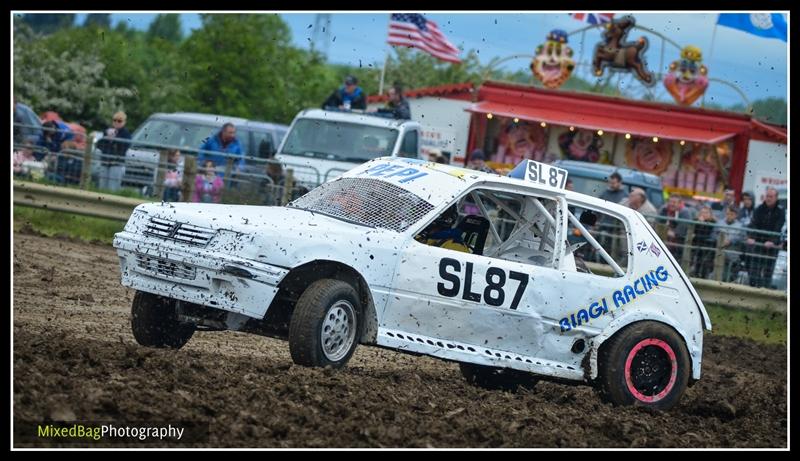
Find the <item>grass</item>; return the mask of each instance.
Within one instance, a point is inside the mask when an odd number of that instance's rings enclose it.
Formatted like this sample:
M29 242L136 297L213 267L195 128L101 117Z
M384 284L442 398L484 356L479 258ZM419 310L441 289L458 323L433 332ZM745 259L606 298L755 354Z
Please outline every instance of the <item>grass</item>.
M754 311L735 309L718 305L705 305L712 324L712 335L743 337L770 344L786 344L787 338L787 317L786 313L771 311Z
M145 197L138 189L129 187L124 187L116 191L102 189L90 184L85 190L92 192L114 195L131 198L152 199L151 197ZM80 189L79 185L69 184L63 184L43 178L38 178L36 179L22 179L26 181L46 185L50 185L75 189Z
M111 245L114 234L122 230L125 222L98 218L90 217L61 212L18 206L14 206L13 217L14 231L27 230L49 237L64 237L76 239L88 242L98 242Z
M114 234L122 230L123 222L18 206L14 206L14 231L25 229L50 237L57 236L72 238L88 242L99 242L111 245ZM752 311L735 309L719 305L705 305L713 327L711 334L715 335L743 337L770 344L785 344L787 340L787 313L768 311Z

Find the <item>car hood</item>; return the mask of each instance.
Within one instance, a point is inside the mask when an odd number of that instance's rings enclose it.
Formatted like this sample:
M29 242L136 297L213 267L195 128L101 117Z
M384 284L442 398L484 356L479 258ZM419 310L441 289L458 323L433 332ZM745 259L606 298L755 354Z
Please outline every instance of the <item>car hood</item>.
M356 250L367 250L377 245L393 247L403 238L403 234L388 230L362 226L298 208L239 205L225 205L194 203L168 203L164 202L138 205L125 231L141 232L151 217L184 223L219 231L209 244L208 249L289 268L316 259L344 260Z

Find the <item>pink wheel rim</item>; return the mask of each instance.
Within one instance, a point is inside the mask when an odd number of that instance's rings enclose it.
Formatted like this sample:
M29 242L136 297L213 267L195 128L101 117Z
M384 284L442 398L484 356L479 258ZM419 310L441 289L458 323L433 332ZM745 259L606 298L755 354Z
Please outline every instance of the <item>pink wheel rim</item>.
M628 389L635 398L641 402L650 403L658 402L666 396L672 390L677 379L677 373L678 369L676 356L669 344L664 341L653 338L649 338L641 341L632 348L627 357L625 365L625 378ZM668 358L669 363L671 367L669 381L663 390L652 396L645 395L634 386L632 375L632 363L637 354L644 348L649 346L653 346L663 351Z

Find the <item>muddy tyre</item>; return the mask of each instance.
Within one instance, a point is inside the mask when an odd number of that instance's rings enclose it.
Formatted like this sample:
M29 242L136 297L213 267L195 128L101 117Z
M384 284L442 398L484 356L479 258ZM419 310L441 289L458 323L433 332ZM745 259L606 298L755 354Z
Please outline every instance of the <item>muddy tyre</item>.
M636 405L650 407L661 410L667 410L676 405L685 391L691 374L691 362L684 341L674 329L662 323L648 321L636 323L621 330L601 346L598 357L598 377L595 384L600 397L605 401L617 405Z
M312 283L303 293L298 300L291 318L289 332L289 346L292 359L295 364L312 367L327 367L340 368L346 364L356 349L362 326L361 314L362 310L358 294L350 284L339 280L323 279Z
M515 392L521 389L533 389L538 381L537 377L530 373L517 370L478 365L469 363L460 363L459 368L467 383L486 389Z
M148 293L137 291L133 301L131 323L133 334L138 344L149 347L179 349L187 343L192 336L196 328L194 324L177 321L176 315L176 300Z

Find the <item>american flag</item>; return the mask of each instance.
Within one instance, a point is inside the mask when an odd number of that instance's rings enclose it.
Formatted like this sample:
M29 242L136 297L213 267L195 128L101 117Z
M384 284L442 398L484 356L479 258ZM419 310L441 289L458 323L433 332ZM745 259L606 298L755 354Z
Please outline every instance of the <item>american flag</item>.
M604 23L609 22L613 19L614 13L569 13L573 18L582 21L587 22L590 24L600 24Z
M402 13L390 15L388 43L392 45L414 47L418 48L442 60L455 63L461 62L458 56L460 50L449 42L439 30L435 22L426 19L420 14L412 14Z

